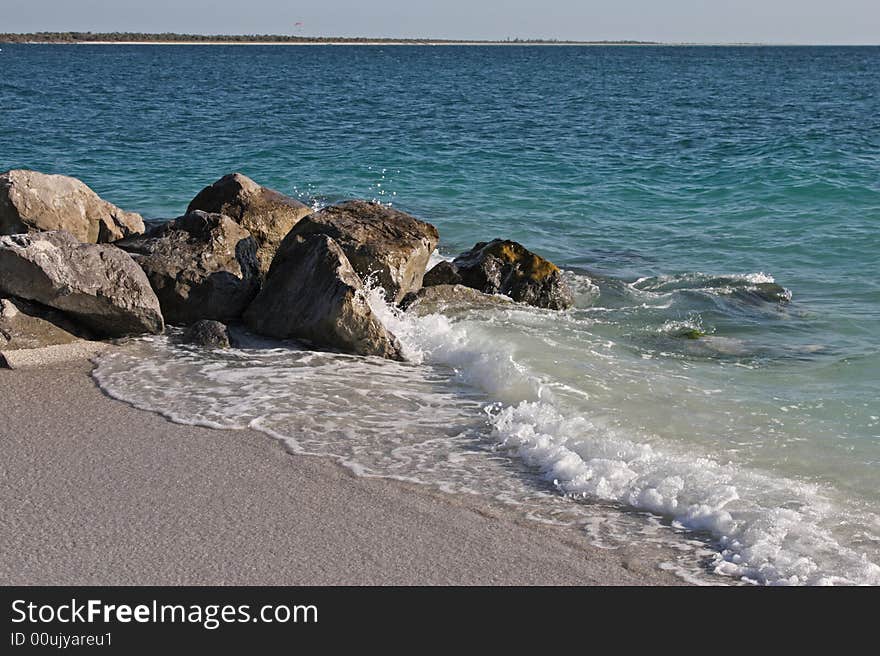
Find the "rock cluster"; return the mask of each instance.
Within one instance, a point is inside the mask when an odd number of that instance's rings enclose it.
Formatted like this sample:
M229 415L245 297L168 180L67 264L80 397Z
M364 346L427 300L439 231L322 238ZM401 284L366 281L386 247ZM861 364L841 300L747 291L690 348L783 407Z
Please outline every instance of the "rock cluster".
M145 232L141 216L125 212L101 199L79 180L29 171L10 171L0 175L0 235L0 284L0 349L57 348L80 340L162 332L166 322L188 326L182 341L209 348L230 347L228 324L243 323L254 332L271 338L291 339L354 354L401 360L405 356L397 337L384 325L369 301L371 287L382 287L388 302L422 312L516 301L553 309L569 307L573 299L557 267L515 242L498 240L479 244L451 262L444 262L424 273L440 238L435 226L382 204L354 200L312 211L308 206L237 173L224 176L198 193L184 215Z

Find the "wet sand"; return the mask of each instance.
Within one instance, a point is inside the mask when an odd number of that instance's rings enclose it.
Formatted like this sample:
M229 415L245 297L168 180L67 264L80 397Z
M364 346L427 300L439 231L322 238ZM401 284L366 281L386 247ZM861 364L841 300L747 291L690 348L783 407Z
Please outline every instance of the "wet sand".
M90 379L90 364L78 363L0 372L4 401L0 409L0 450L3 454L0 487L0 584L109 585L515 584L628 585L681 584L681 580L657 566L662 556L637 545L610 551L593 547L577 530L552 527L521 519L510 509L476 497L446 494L424 486L383 479L357 477L331 460L290 454L279 442L255 431L224 431L178 425L105 396Z

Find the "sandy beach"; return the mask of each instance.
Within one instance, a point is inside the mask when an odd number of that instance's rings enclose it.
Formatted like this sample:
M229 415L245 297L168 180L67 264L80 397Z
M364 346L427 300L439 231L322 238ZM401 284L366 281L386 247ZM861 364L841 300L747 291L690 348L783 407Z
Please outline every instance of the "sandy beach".
M178 425L104 396L90 378L91 365L82 362L45 368L0 371L0 382L7 396L0 410L0 448L4 454L0 495L0 584L123 585L498 584L649 585L683 583L657 566L664 554L634 546L616 550L596 549L578 532L519 519L511 510L475 497L456 496L397 481L357 477L331 460L291 454L277 441L255 431L223 431Z

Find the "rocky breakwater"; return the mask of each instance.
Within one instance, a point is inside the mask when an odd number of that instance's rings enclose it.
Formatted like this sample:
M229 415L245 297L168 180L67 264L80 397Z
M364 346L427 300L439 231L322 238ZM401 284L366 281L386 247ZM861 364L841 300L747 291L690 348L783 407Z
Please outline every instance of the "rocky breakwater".
M374 312L368 299L369 287L382 287L388 302L422 313L514 301L550 308L567 308L573 300L556 266L514 242L497 240L478 244L471 250L424 273L440 237L431 223L380 204L355 199L311 212L307 206L238 174L227 175L201 191L191 203L186 214L144 233L140 217L114 208L73 178L12 171L0 177L0 232L14 232L0 238L0 348L31 350L48 344L62 347L74 342L162 332L166 323L188 325L183 341L206 348L226 348L233 344L229 327L243 323L250 331L270 338L302 340L318 348L331 348L347 353L401 360L405 356L398 340Z

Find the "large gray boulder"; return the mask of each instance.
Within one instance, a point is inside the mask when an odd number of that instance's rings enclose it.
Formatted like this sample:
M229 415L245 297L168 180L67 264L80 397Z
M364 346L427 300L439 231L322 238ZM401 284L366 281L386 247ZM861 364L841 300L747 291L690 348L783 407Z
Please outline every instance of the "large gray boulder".
M95 243L113 242L124 237L144 232L144 222L139 214L125 211L101 198L85 184L76 178L60 175L51 175L29 170L13 170L0 174L0 235L65 230L82 242Z
M143 236L121 241L117 245L131 253L146 274L159 300L165 320L171 324L187 324L204 319L230 321L239 318L258 292L260 285L260 274L255 241L249 233L230 218L223 215L194 211L155 228Z
M143 333L160 333L165 329L159 302L144 273L127 253L111 245L81 243L67 231L57 231L0 237L0 296L14 296L33 301L60 311L103 338Z
M574 297L557 266L514 241L497 239L490 242L479 242L470 250L460 255L451 262L440 262L425 275L423 284L427 286L440 285L464 285L488 294L504 294L515 301L550 309L564 309L573 305Z
M224 176L198 193L190 203L187 212L197 210L229 216L252 235L256 242L261 274L267 273L277 249L283 239L299 220L312 212L311 208L295 199L260 185L243 174L233 173Z
M326 235L314 234L306 236L286 238L277 253L263 288L244 315L245 323L258 334L281 339L293 338L307 340L317 345L330 347L354 354L379 356L392 359L402 359L400 346L397 340L381 323L372 311L364 294L363 283L336 242Z
M342 249L355 271L364 279L374 277L377 283L385 289L388 300L395 303L401 301L406 294L420 289L429 258L439 240L438 230L432 225L400 211L372 202L353 200L338 205L327 207L302 219L291 232L288 238L292 239L312 234L323 234L332 238Z

